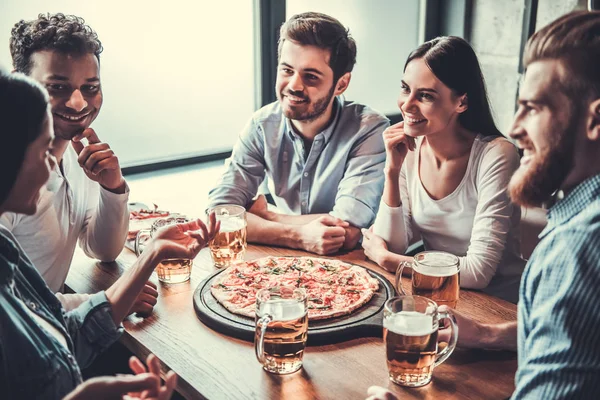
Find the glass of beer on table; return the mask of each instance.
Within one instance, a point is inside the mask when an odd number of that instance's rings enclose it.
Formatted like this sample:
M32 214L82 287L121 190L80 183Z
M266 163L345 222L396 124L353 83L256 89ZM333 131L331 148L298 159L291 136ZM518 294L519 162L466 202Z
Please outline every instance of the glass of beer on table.
M400 296L389 299L384 306L384 339L389 377L391 381L402 386L415 387L423 386L431 382L433 369L446 360L454 350L458 336L458 331L455 318L451 313L440 312L436 303L429 299L421 296ZM442 351L438 353L438 330L442 319L449 319L452 332L450 342Z
M424 296L434 301L439 305L446 305L452 308L456 308L459 297L459 259L455 255L441 251L424 251L415 255L412 262L401 262L396 272L396 287L399 293L405 295L407 294L402 285L402 275L403 269L407 266L412 268L411 286L413 295Z
M185 258L177 258L175 259L165 259L159 263L155 270L158 276L159 281L170 284L187 282L190 279L193 260ZM188 218L182 215L176 214L171 214L171 216L154 221L151 226L151 229L141 230L138 232L135 240L134 251L138 257L143 250L143 244L144 238L152 237L157 231L163 227L170 225L191 222Z
M303 355L307 339L308 320L307 307L307 296L305 290L300 288L282 286L258 290L256 297L256 316L255 349L257 358L267 372L278 374L288 374L299 370L302 366Z
M246 248L247 248L246 211L244 207L236 205L218 205L206 211L209 214L214 211L217 221L220 221L220 230L213 240L209 243L210 253L215 266L220 268L227 267L232 263L243 260Z

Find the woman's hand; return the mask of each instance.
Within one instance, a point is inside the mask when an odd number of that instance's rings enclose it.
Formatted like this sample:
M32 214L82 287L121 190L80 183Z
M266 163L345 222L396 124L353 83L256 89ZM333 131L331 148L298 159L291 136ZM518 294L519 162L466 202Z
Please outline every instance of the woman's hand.
M415 139L412 137L405 134L403 128L404 122L400 122L387 128L383 133L383 137L386 150L386 169L388 170L399 171L401 168L408 151L413 151L415 148Z
M157 231L148 245L154 247L158 252L161 259L169 259L184 258L191 259L195 258L199 251L211 241L219 231L220 223L216 221L215 213L210 213L209 218L208 227L199 219L186 223L167 226Z
M157 400L166 400L170 399L177 382L177 376L173 371L169 371L166 376L164 385L157 385L151 390L141 391L128 393L128 395L124 396L124 400L148 399ZM160 363L157 357L150 353L146 361L147 367L136 357L132 356L129 361L129 365L132 371L138 376L143 376L148 373L160 377Z
M377 386L372 386L368 388L367 396L370 396L365 400L398 400L397 396L387 389Z
M139 392L156 391L156 387L160 384L160 378L151 373L136 375L106 376L92 378L82 383L64 398L64 400L121 400L131 392Z
M177 375L171 371L167 373L164 385L161 385L160 372L160 364L157 358L151 353L147 359L148 369L135 357L131 358L129 364L135 375L127 375L96 377L88 380L81 384L72 392L63 399L65 400L166 400L170 399L177 382Z
M371 227L370 229L362 229L363 238L362 245L365 255L370 259L379 265L384 267L384 258L388 251L387 243L380 237L374 234Z

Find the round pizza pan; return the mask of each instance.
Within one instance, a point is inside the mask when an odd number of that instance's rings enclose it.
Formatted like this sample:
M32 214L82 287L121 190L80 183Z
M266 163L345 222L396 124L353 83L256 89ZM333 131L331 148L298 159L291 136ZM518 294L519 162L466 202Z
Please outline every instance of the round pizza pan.
M386 300L394 296L395 292L392 284L382 275L361 266L356 265L365 270L380 283L379 289L368 302L348 315L323 320L309 321L308 336L308 345L317 345L341 342L359 337L380 337L383 333L383 306ZM232 313L216 301L210 290L212 283L226 269L222 269L215 272L201 282L195 291L193 298L194 306L197 316L204 324L217 331L226 335L249 341L254 341L255 323L254 319Z

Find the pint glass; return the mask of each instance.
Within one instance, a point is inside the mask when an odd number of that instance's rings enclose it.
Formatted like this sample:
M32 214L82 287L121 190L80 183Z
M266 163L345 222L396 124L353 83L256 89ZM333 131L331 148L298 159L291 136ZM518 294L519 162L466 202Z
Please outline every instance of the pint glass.
M193 260L185 258L178 258L174 259L166 259L161 261L157 266L155 270L158 276L159 281L170 284L187 282L190 279ZM152 237L159 228L170 225L191 222L186 216L173 214L172 216L154 221L149 230L140 230L137 235L135 240L134 251L138 257L142 253L143 238L148 236Z
M384 306L384 341L386 348L387 363L390 380L397 384L404 386L416 387L426 385L431 381L433 369L446 360L455 348L458 336L458 329L454 317L451 313L439 312L436 303L424 297L418 296L400 296L389 299ZM443 319L449 319L452 331L450 342L444 350L438 353L438 332L439 322Z
M307 297L304 289L291 287L275 287L268 289L262 289L257 292L256 301L256 316L255 351L258 360L266 371L277 374L287 374L299 370L302 366L303 355L307 339L308 320L307 309Z
M400 263L396 275L396 285L398 292L404 295L407 294L402 285L401 278L404 267L408 266L412 268L412 294L426 297L434 301L439 305L446 305L455 309L459 298L459 259L455 255L441 251L424 251L415 255L412 263L404 262Z
M222 268L227 267L233 262L243 259L247 247L246 212L245 208L237 205L220 205L208 210L208 214L214 212L217 220L221 223L219 232L209 244L211 256L215 266Z

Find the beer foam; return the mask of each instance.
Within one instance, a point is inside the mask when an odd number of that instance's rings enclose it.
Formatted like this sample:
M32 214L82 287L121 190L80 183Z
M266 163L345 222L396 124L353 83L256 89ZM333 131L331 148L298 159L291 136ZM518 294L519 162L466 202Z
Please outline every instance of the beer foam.
M457 261L454 257L444 253L440 253L430 252L422 259L413 265L413 269L422 274L429 276L442 277L451 276L457 273L457 267L453 264Z
M384 327L389 330L397 334L408 336L421 336L433 333L435 330L432 316L413 311L402 311L402 312L388 316L384 318Z
M447 277L452 276L458 273L458 269L455 267L441 266L443 265L437 266L433 266L413 265L413 269L417 272L427 276L438 277Z
M272 316L274 321L289 321L298 319L302 317L306 314L306 310L303 304L299 303L295 300L288 300L283 299L272 301L262 304L260 314L263 315L268 314Z
M230 218L232 219L227 219L221 220L220 232L233 232L242 229L246 227L246 223L243 219L237 218Z

